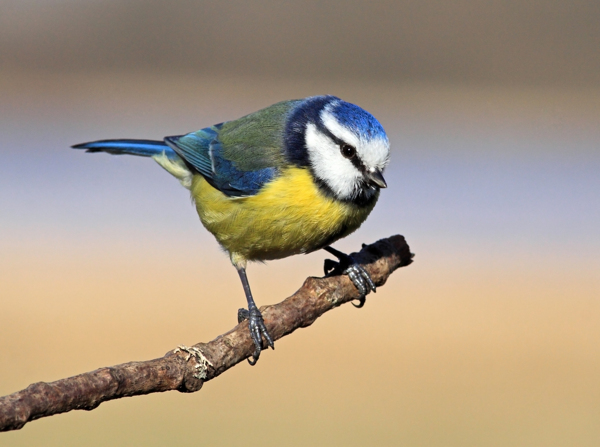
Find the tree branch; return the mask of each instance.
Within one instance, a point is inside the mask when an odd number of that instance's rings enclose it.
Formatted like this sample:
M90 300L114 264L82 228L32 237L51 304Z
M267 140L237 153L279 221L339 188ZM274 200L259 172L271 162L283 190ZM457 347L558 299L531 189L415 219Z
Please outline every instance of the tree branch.
M194 392L200 390L203 383L216 377L253 354L254 347L246 321L208 343L199 343L191 347L182 346L157 359L140 362L132 362L105 368L49 383L41 382L35 383L23 390L0 398L0 431L20 429L28 422L40 418L77 409L92 410L105 401L130 396L175 390L182 392ZM261 308L266 326L273 339L277 340L299 328L310 326L322 314L344 303L358 298L358 291L346 275L321 278L309 277L295 294L278 304ZM360 253L352 255L369 273L377 286L382 286L393 271L412 262L412 256L403 236L396 235L369 245L364 245Z

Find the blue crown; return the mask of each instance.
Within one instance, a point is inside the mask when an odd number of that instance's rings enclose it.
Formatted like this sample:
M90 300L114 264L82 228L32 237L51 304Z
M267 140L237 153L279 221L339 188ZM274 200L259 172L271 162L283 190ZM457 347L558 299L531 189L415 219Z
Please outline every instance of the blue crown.
M386 133L382 126L376 118L368 112L361 108L353 104L340 100L335 102L331 112L340 124L367 140L382 139L387 139Z

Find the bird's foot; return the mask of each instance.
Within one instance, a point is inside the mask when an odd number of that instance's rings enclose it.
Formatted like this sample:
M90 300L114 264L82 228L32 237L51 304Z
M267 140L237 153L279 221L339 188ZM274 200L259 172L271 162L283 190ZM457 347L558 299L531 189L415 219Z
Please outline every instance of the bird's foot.
M325 260L324 267L324 271L326 276L337 271L348 276L360 293L360 297L358 298L359 304L352 303L355 307L359 308L363 307L366 301L366 295L372 291L376 293L376 287L368 272L350 256L333 249L328 251L339 258L339 262L328 259Z
M250 333L255 345L255 350L252 358L248 358L249 365L255 365L259 358L262 350L262 335L265 338L269 346L274 350L274 343L266 328L262 315L258 308L251 306L249 310L243 308L238 310L238 324L248 319L249 325Z

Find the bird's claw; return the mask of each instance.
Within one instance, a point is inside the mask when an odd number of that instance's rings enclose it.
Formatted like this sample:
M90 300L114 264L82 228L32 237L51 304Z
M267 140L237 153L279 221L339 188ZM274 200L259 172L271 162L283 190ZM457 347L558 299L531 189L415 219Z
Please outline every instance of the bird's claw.
M360 293L359 301L358 305L352 303L355 307L359 308L363 307L366 301L366 295L371 291L376 292L376 287L368 272L360 265L354 262L346 268L343 273L348 275L351 280Z
M249 327L250 333L255 345L255 350L253 356L247 360L250 365L255 365L259 358L262 350L262 337L264 336L269 346L274 350L274 343L266 328L262 315L258 308L252 306L250 310L244 309L238 309L238 323L247 320L249 321Z
M337 262L327 258L324 262L324 271L326 276L337 271L348 276L360 293L360 297L358 298L359 304L357 305L352 303L355 307L359 308L363 307L366 301L366 295L371 291L376 292L376 286L373 281L368 272L349 255L346 255Z
M366 296L362 296L357 299L359 302L359 304L355 304L354 302L350 303L356 308L362 308L366 302Z

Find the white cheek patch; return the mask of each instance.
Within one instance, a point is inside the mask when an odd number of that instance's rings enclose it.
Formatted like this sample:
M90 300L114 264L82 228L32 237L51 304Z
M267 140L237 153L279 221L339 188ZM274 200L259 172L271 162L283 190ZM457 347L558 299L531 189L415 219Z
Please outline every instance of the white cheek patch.
M360 138L350 130L339 123L335 116L330 112L330 108L328 105L321 114L321 118L324 125L333 135L356 148L358 156L368 170L373 171L376 169L383 170L387 165L389 161L389 141L385 138L378 138L371 140L367 140Z
M348 199L352 198L359 183L362 175L352 163L340 153L340 149L338 145L317 129L316 125L309 123L306 127L305 141L311 163L312 168L316 176L327 184L338 198L343 199Z

